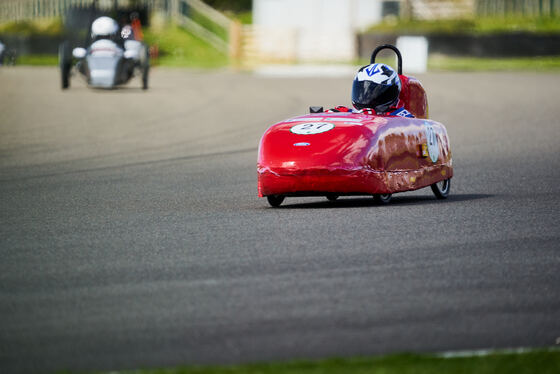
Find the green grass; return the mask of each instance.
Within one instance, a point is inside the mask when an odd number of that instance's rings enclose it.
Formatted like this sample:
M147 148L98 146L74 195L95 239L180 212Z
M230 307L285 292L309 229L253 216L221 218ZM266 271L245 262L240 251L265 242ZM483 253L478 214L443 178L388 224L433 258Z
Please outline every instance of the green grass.
M159 50L159 58L152 62L162 66L209 68L215 68L227 66L229 63L228 57L223 53L219 51L181 27L174 25L166 25L161 28L146 29L144 34L145 40L150 46L157 45Z
M144 36L147 43L151 46L157 45L159 52L159 57L151 61L152 65L176 67L207 68L218 68L228 66L229 62L228 56L209 45L186 30L178 26L172 25L167 25L162 28L148 29L144 29ZM58 55L29 55L27 56L17 56L16 65L58 65Z
M453 57L441 55L431 55L428 60L428 70L434 72L440 71L477 72L522 71L539 72L560 71L560 56L544 57L510 58L481 58L459 57ZM376 59L376 62L384 63L395 68L397 67L396 58L382 56ZM353 62L353 65L362 66L369 64L369 59L360 59Z
M252 11L244 11L246 12L242 12L235 14L233 18L235 18L239 20L242 24L252 24L252 18L253 14Z
M205 68L218 68L228 66L230 62L227 55L209 45L183 28L160 21L154 22L154 26L145 30L145 39L150 46L157 45L159 50L159 58L151 62L155 65L178 67ZM560 57L516 58L499 59L493 58L470 58L439 56L431 56L429 60L429 70L435 71L560 71ZM35 22L11 23L0 25L0 30L9 31L19 31L24 33L41 31L56 32L60 24L58 20L41 22ZM21 65L57 65L57 55L32 55L30 56L18 56L16 64ZM444 28L459 25L467 21L447 21L440 23L439 27ZM395 65L394 59L380 56L380 62L387 63L391 66ZM366 65L369 61L359 61L358 65ZM555 27L560 28L560 21ZM460 27L466 28L468 23ZM484 26L484 21L479 24Z
M560 17L530 17L510 16L508 17L478 17L474 19L442 20L423 21L419 20L406 20L390 19L372 27L367 31L403 34L412 34L441 33L454 34L458 33L481 34L489 34L507 32L555 33L560 33Z
M283 363L267 363L231 366L197 366L168 369L139 370L118 372L114 371L110 373L145 374L279 374L430 374L436 373L465 374L504 374L508 373L523 374L556 374L560 372L560 350L539 350L522 353L496 353L484 356L445 358L435 355L401 354L367 358L329 359L317 361L298 361Z
M524 58L495 59L487 58L469 58L438 56L433 56L429 58L428 65L429 71L463 71L467 72L474 71L532 71L537 72L560 71L560 56L556 57ZM157 64L161 66L201 68L214 68L228 66L228 61L224 55L219 55L211 62L198 60L201 57L193 57L178 54L180 55L164 55L158 59ZM57 55L29 55L27 56L19 56L16 61L16 65L47 66L53 66L58 64L58 59ZM389 58L379 58L377 62L384 63L396 67L395 59ZM367 65L370 60L355 60L352 65L360 66Z
M208 68L217 68L227 66L229 63L228 56L209 45L179 26L167 25L162 28L146 29L144 31L145 40L150 46L157 45L159 52L159 57L151 61L153 65L177 67ZM27 56L17 56L16 65L58 65L58 55L29 55Z
M37 34L57 36L58 35L62 35L64 31L63 23L60 18L55 18L53 19L39 19L35 20L13 21L0 24L0 34L9 34L30 35Z
M16 59L15 64L18 65L43 66L54 66L58 65L58 55L23 55L21 56L17 56Z
M214 68L223 67L229 64L228 56L209 45L183 28L161 21L159 27L153 27L144 30L145 41L151 46L157 45L159 50L159 58L151 62L155 65L200 68ZM12 22L0 24L0 33L28 35L38 34L59 35L63 33L62 21L58 19L40 20ZM58 56L54 55L31 55L29 56L17 56L16 65L57 65Z

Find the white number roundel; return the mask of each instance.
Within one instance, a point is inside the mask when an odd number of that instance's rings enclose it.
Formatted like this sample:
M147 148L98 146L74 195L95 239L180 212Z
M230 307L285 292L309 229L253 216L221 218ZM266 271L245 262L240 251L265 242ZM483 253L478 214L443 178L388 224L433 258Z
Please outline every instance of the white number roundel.
M336 126L334 124L326 122L313 122L311 123L306 123L295 125L289 130L293 133L303 135L319 134L331 130Z
M439 149L437 136L435 131L432 126L432 125L427 122L425 122L426 128L426 134L428 150L429 155L432 162L437 162L439 155Z

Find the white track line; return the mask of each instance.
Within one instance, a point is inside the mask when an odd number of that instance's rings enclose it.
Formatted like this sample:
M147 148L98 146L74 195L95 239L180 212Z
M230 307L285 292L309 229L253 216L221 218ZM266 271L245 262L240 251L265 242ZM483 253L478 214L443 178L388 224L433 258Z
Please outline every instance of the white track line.
M539 348L527 347L510 348L500 349L487 349L471 350L449 351L440 352L435 354L438 357L448 358L469 357L473 357L486 356L494 354L517 354L528 353L534 351L542 350L551 351L559 351L560 347L548 346L550 347L543 347Z

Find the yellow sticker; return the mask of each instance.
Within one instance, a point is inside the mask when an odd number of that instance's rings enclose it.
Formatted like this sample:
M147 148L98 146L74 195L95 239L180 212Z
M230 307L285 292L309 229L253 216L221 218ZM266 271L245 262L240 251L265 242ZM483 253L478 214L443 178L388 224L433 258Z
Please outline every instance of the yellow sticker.
M429 156L428 149L428 145L425 143L421 145L422 151L422 157L427 157Z
M416 183L416 177L412 176L411 178L410 176L410 182L414 183L415 181Z
M446 170L442 170L441 173L442 176L445 176L446 174Z

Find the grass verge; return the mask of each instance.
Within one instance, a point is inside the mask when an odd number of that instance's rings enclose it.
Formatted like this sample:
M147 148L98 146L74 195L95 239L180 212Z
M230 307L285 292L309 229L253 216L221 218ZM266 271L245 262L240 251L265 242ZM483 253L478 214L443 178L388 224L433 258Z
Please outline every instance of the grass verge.
M36 34L57 36L62 34L64 32L63 23L61 18L50 18L46 19L27 20L19 21L11 21L0 24L0 34L10 34L31 35Z
M560 56L544 57L510 58L485 58L455 57L440 55L431 55L428 60L428 71L433 72L444 71L467 72L488 72L511 71L544 72L551 72L560 71ZM397 63L395 58L382 56L376 59L376 62L384 63L396 68ZM354 65L359 65L361 66L369 64L369 60L361 59L354 62Z
M465 374L469 373L484 374L503 374L507 373L526 374L532 373L547 374L556 374L560 372L560 350L536 350L519 353L496 352L488 355L478 356L446 358L438 355L401 354L369 358L330 359L317 361L299 361L283 363L268 363L232 366L182 367L170 369L160 369L110 372L116 374L258 374L366 374L423 374L442 373Z
M531 17L509 16L507 17L479 17L471 19L429 20L411 20L389 19L368 29L370 31L401 34L424 34L437 33L454 34L458 33L479 34L486 34L516 32L520 32L541 33L545 34L554 33L560 33L560 17Z
M193 35L186 30L176 25L167 25L161 28L149 29L144 30L145 41L151 46L157 46L159 53L157 58L151 61L152 65L179 67L206 68L218 68L230 65L228 56L212 47L202 40ZM15 62L17 65L46 66L58 65L58 56L54 54L52 55L24 55L18 56Z
M227 66L229 63L228 56L209 45L204 41L193 35L186 30L176 25L165 24L159 27L154 27L145 30L144 34L146 43L151 46L157 46L159 53L158 58L152 61L155 65L181 67L210 68L217 68Z
M560 70L560 56L548 57L512 58L480 58L458 57L450 57L437 55L429 57L428 66L429 71L531 71L535 72L554 71Z
M452 57L438 55L430 57L428 63L428 70L432 72L444 71L485 72L514 71L543 72L560 72L560 56L554 57L526 58L510 58L506 59L492 58L474 58ZM189 54L182 51L161 56L156 61L152 61L153 65L176 67L207 68L209 69L230 66L227 57L216 51L216 55L205 62L203 54L192 56L192 49ZM55 66L59 63L57 55L25 55L17 57L16 65L42 66ZM377 62L383 63L396 67L396 62L391 58L379 58ZM358 60L353 62L353 65L360 66L367 65L369 60Z
M23 55L21 56L17 56L16 59L15 64L18 65L41 66L54 66L58 65L58 55Z

